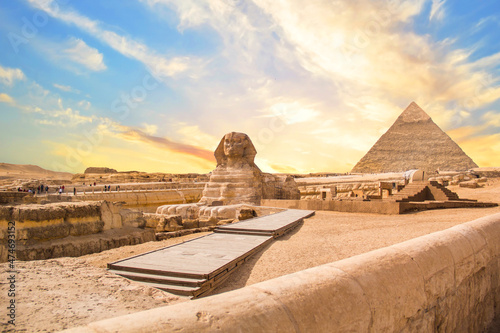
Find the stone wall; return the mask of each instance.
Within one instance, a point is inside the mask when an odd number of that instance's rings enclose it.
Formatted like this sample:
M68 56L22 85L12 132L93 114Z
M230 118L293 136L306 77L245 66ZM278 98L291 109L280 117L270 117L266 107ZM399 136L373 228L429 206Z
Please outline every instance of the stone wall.
M23 202L24 197L33 196L31 193L14 191L3 191L1 192L0 193L0 204L8 204L18 202Z
M98 201L105 200L111 202L122 202L124 207L138 209L145 212L155 212L157 207L166 204L177 204L198 202L202 196L203 186L199 186L195 188L187 188L162 190L152 189L145 186L133 190L125 190L105 192L103 190L79 192L75 196L71 191L60 195L56 194L45 196L35 196L39 203L58 202Z
M198 188L175 190L142 192L138 191L132 192L127 192L123 191L117 192L102 192L79 194L75 197L76 200L89 201L97 201L101 200L123 202L125 207L139 209L146 212L154 212L158 206L168 204L177 204L198 202L202 196L203 187Z
M397 214L401 214L416 211L436 209L462 208L481 207L479 208L499 206L498 204L489 202L459 201L436 201L414 202L399 202L388 200L375 200L365 201L361 199L356 199L350 200L345 200L261 200L261 206L289 209L318 210L346 212L351 213Z
M500 315L500 213L385 248L263 282L233 291L205 298L95 322L83 327L71 329L66 332L170 332L174 331L193 332L231 331L246 332L483 332L496 316Z
M342 183L334 183L314 185L305 185L299 186L300 194L302 200L312 200L321 199L321 190L335 188L336 197L341 198L354 197L356 193L362 193L362 195L375 195L379 193L380 181L374 181L372 182ZM401 184L401 181L390 181L396 184Z
M399 214L402 212L401 203L378 200L368 201L364 201L360 200L341 200L343 201L335 200L261 200L261 206L296 209L313 210L321 210L345 212L370 213L383 214Z
M41 205L36 204L30 205L0 206L0 262L5 262L7 258L7 227L10 221L14 221L16 230L16 255L19 260L26 260L45 259L66 256L78 256L101 251L118 246L136 244L155 239L153 230L146 230L139 228L133 219L123 217L120 213L122 209L120 204L115 204L107 202L64 202Z

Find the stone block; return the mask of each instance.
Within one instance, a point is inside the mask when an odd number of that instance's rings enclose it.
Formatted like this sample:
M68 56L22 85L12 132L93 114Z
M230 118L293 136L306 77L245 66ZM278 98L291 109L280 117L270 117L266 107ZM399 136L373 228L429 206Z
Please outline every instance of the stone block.
M187 220L183 220L183 228L186 229L191 229L198 228L199 226L199 220L197 219L192 219L194 220L189 219Z
M72 236L79 236L83 235L96 234L102 232L104 228L104 222L99 220L97 221L78 223L71 223L69 226L69 234Z
M256 217L257 215L257 214L254 209L248 208L242 208L239 213L238 218L240 221Z

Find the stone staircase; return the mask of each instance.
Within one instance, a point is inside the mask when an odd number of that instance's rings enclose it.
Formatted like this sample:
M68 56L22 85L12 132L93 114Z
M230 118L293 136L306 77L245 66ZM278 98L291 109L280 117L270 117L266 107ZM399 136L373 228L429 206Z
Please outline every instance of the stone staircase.
M428 188L428 183L410 183L405 186L402 190L395 194L389 197L388 200L392 201L401 202L418 201L422 201L426 200L427 196Z
M430 185L435 188L441 191L441 193L445 196L439 196L439 198L435 198L438 194L434 192L433 193L435 200L439 200L446 201L453 200L457 201L461 200L458 195L454 192L450 190L443 185L435 181L430 181ZM470 201L472 200L468 200L466 201ZM476 201L478 200L473 200Z
M417 182L411 183L407 185L399 192L388 198L388 200L398 202L411 202L434 201L478 201L474 200L460 199L456 193L450 190L444 186L435 181L431 181L429 182Z

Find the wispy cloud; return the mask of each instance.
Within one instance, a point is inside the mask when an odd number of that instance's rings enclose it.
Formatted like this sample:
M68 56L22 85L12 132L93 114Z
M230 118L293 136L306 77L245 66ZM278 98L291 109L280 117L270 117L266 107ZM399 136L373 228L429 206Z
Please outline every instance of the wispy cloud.
M179 84L170 86L176 95L176 103L155 105L152 98L142 105L147 124L138 116L129 118L126 126L104 117L78 125L99 128L112 139L129 146L155 150L157 161L170 152L185 154L174 156L183 161L188 154L194 160L207 161L212 158L213 147L224 133L236 130L248 133L269 170L286 169L307 172L331 170L346 172L387 129L405 107L414 100L428 112L444 130L462 129L469 123L475 123L465 140L486 135L496 121L498 112L494 111L487 117L480 117L485 110L496 110L491 105L500 99L499 78L496 69L500 61L500 55L485 51L480 43L459 49L461 33L442 40L432 32L425 34L415 30L416 20L423 20L423 25L435 27L434 22L451 21L453 2L443 0L374 1L368 0L346 1L317 0L306 3L300 0L265 0L243 1L208 0L142 0L155 20L165 19L170 27L175 23L181 40L183 34L200 38L218 36L211 41L217 50L208 55L188 56L173 47L169 56L135 37L126 24L116 28L81 14L68 6L58 7L53 0L29 0L32 6L65 23L76 27L122 55L140 62L159 78L177 78ZM92 112L92 104L71 105L82 116ZM59 120L43 115L47 124ZM61 114L67 108L53 108ZM295 154L309 158L289 158ZM111 68L113 64L107 60L105 64ZM477 59L480 54L491 55ZM60 119L71 116L60 114ZM187 77L197 80L181 80ZM110 147L106 152L113 155Z
M81 92L77 89L75 89L68 85L62 85L55 83L54 82L53 86L58 89L67 92L73 92L78 94Z
M443 20L445 13L445 9L444 5L446 1L447 0L432 0L431 9L429 17L429 21L436 20L441 21L439 20Z
M498 64L497 55L473 61L474 47L459 50L454 39L435 40L429 35L420 35L410 28L416 18L428 8L429 0L399 1L318 1L306 5L300 0L279 1L259 0L244 3L215 0L201 2L186 0L142 0L153 9L163 6L175 11L179 20L178 30L203 29L208 25L220 35L223 45L218 57L212 61L210 69L216 77L229 77L231 84L227 85L224 80L201 80L197 86L185 86L186 95L193 101L203 100L202 110L218 121L200 122L200 130L206 133L214 133L214 128L225 131L240 127L249 132L268 159L272 156L277 163L286 164L285 152L293 147L314 147L314 151L336 151L337 156L324 156L308 163L293 161L296 167L305 170L334 168L343 159L342 171L347 171L346 165L355 163L386 130L407 105L414 100L433 116L437 123L447 129L452 128L473 117L475 111L500 99L497 78L488 74L490 69ZM271 145L265 140L257 140L263 129L269 131L269 116L279 116L286 120L286 130L272 133L274 140ZM432 1L430 18L434 21L446 19L446 0ZM227 109L236 109L238 115L227 120ZM311 133L322 130L323 135L319 142ZM268 117L255 117L260 114Z
M10 104L14 104L14 99L10 96L9 95L4 93L0 93L0 102Z
M101 71L107 68L103 61L103 55L98 50L87 45L83 40L72 37L67 43L66 47L63 51L63 53L66 57L75 62L83 65L87 68L94 71Z
M160 77L172 77L192 69L193 65L199 67L200 63L195 59L183 56L168 58L159 55L153 50L146 45L112 31L101 28L99 22L91 19L71 10L64 11L58 6L54 6L54 0L28 0L33 6L66 23L74 25L86 32L91 34L118 52L127 57L134 59L143 63L147 66L149 70Z
M59 99L59 104L60 104L58 109L43 109L39 107L35 107L31 106L27 107L22 107L26 112L35 114L41 117L34 120L41 124L59 126L63 128L71 127L75 127L82 124L95 122L98 118L95 116L86 116L81 114L79 110L75 110L71 108L63 108L62 104L62 100Z
M137 142L141 142L154 145L172 152L184 154L200 158L209 161L214 161L215 159L212 151L195 146L174 141L167 138L153 135L146 133L144 129L140 129L122 125L110 119L106 119L102 118L99 128L101 132L107 135L115 136L127 141Z
M20 69L16 68L7 68L0 66L0 82L5 85L10 86L12 86L15 81L26 79L24 74Z

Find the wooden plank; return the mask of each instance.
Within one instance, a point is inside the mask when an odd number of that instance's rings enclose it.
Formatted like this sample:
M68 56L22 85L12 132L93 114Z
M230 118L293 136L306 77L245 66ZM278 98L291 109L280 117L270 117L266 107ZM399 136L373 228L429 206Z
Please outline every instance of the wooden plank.
M118 274L176 294L196 297L207 293L228 278L231 273L245 262L249 257L262 249L275 238L296 227L303 219L312 215L314 211L288 210L283 212L219 227L219 232L203 236L178 244L124 259L108 264L108 268L115 270Z
M142 256L138 256L112 264L110 268L115 269L119 267L123 270L128 267L136 270L145 269L160 271L175 271L179 273L183 273L208 274L217 269L225 266L249 252L260 245L269 241L271 237L255 236L251 237L252 244L247 244L240 242L233 242L237 247L231 246L228 244L219 243L223 238L218 236L214 238L214 242L208 242L204 238L205 244L198 244L194 242L178 244L175 248L173 247L165 248L164 251L155 251Z

